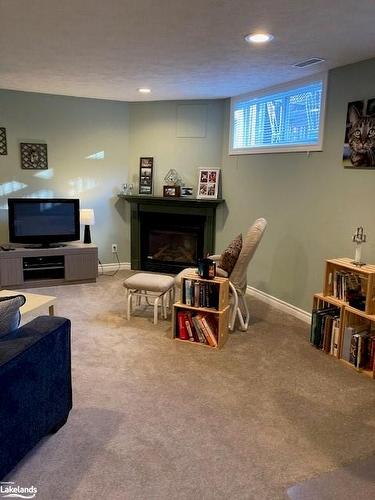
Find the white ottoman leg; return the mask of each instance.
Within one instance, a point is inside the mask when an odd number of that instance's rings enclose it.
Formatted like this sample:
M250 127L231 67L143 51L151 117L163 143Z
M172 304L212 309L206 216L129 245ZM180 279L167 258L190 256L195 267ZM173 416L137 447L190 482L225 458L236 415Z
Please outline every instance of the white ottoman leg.
M132 291L130 290L128 291L127 304L127 320L130 320L131 313L132 307Z
M159 296L155 298L154 303L154 325L156 325L158 321L158 312L159 300L160 296Z
M128 320L127 313L128 315L127 309L128 311L128 290L129 289L125 288L125 307L126 317Z
M168 298L166 293L165 292L162 296L162 306L164 319L167 319L167 304Z

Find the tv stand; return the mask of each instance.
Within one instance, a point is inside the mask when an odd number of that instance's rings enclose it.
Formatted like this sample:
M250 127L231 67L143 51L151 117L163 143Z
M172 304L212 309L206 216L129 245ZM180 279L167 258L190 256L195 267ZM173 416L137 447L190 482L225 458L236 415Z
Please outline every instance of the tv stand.
M43 248L38 248L16 247L12 252L0 250L0 286L3 288L23 288L49 286L64 284L95 282L98 272L98 247L92 244L72 243L63 246Z

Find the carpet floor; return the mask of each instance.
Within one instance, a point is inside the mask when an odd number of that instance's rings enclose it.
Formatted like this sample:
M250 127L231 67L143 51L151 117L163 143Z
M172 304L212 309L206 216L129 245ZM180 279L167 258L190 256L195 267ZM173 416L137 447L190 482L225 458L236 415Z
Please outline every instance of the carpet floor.
M166 335L171 323L162 319L156 327L152 323L152 310L139 311L130 321L126 320L122 280L130 274L125 271L113 277L101 276L95 284L61 286L33 291L57 296L56 314L72 319L72 354L74 406L67 423L59 432L44 439L6 478L22 486L33 485L38 488L37 500L84 500L92 498L118 498L126 500L179 499L253 499L272 500L286 498L287 487L375 454L375 382L311 347L308 342L308 325L257 300L250 298L251 324L247 333L234 332L222 350L217 351L170 340Z

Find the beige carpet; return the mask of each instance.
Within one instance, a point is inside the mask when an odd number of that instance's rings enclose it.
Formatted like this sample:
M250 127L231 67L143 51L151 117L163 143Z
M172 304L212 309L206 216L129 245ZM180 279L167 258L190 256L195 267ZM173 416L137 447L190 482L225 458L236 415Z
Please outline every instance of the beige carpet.
M37 290L58 296L56 313L72 319L74 406L67 424L56 434L47 438L23 460L7 479L25 486L32 484L38 488L37 500L57 500L103 498L132 500L171 499L282 499L291 485L375 453L375 383L309 346L307 325L254 299L250 300L252 319L248 333L233 333L222 351L217 351L169 340L165 335L171 323L162 320L157 327L152 325L152 311L143 312L129 322L125 320L122 281L128 273L124 272L113 278L101 277L97 284L66 286Z

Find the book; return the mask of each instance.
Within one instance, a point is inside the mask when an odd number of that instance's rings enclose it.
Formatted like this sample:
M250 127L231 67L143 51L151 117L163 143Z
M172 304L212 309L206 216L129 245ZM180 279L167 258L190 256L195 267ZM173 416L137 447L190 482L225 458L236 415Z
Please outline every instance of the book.
M194 283L194 307L200 307L200 282L196 281Z
M214 331L211 327L210 323L207 321L207 317L203 315L197 315L198 322L202 322L201 323L203 330L208 342L214 347L218 346L218 342Z
M342 358L349 362L350 361L351 343L351 339L355 332L354 328L352 327L345 327L343 334L342 354L341 355Z
M326 322L326 316L337 317L338 313L338 309L334 305L329 307L317 310L313 310L312 315L312 319L310 336L310 340L311 344L318 348L323 348L324 341L324 337ZM329 345L328 338L326 338L327 346ZM326 331L326 335L328 334L330 340L330 333Z
M177 313L178 333L178 337L182 340L189 340L189 336L185 323L185 315L184 311L180 311Z
M188 312L185 312L186 320L189 325L187 328L189 332L189 328L190 329L194 338L195 342L207 343L205 337L201 333L201 332L197 330L194 324L192 314L190 311L186 311Z
M188 332L189 340L193 342L199 342L199 339L195 331L194 330L194 334L189 321L185 312L185 324L187 332Z
M335 319L334 321L332 335L331 344L331 348L330 352L334 357L338 357L339 353L340 332L340 321L339 319Z
M194 338L195 342L200 342L200 339L193 322L192 317L191 311L185 311L185 323L186 321L189 323L191 332Z
M334 317L330 315L326 315L324 319L324 329L322 345L322 349L326 352L330 352L333 326Z
M202 326L196 316L193 316L192 319L193 323L195 327L199 337L202 338L202 343L212 345L206 336Z
M349 358L349 362L355 366L357 366L358 347L359 341L359 336L357 333L353 333L351 337L350 350Z
M367 368L371 370L374 368L375 350L375 335L371 335L370 339L369 340L369 348L368 346L369 352L369 359L368 363Z
M187 305L191 306L192 304L192 295L191 291L192 285L192 281L189 279L185 279L184 282L184 303Z
M315 308L312 312L312 316L310 334L310 343L314 345L315 345L316 326L317 320L317 311Z
M364 335L364 336L368 335L368 326L361 326L354 327L345 327L343 334L343 342L342 353L341 357L355 366L356 366L357 362L358 351L358 347L359 339L358 341L359 334Z
M213 326L208 318L208 316L201 316L201 320L205 331L210 338L211 341L214 347L218 346L217 345L217 341L216 328L213 328Z
M358 333L358 341L357 354L356 365L355 365L357 369L364 368L366 364L367 345L369 339L369 335L368 331L363 331L365 332Z
M197 320L196 320L199 325L199 327L201 330L206 339L207 343L212 347L216 347L215 343L204 326L201 320L202 319L197 318Z

